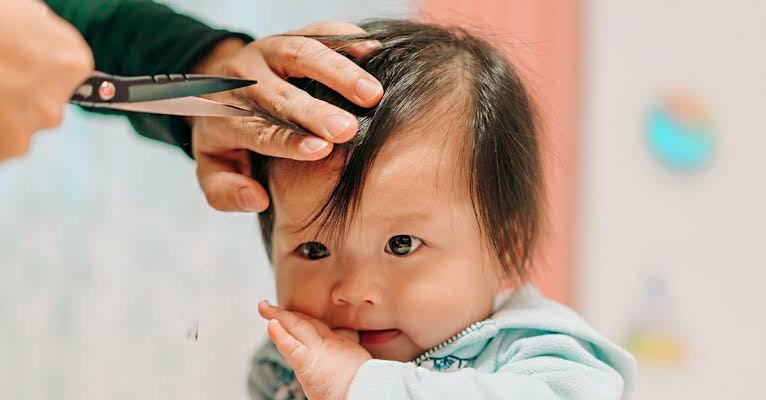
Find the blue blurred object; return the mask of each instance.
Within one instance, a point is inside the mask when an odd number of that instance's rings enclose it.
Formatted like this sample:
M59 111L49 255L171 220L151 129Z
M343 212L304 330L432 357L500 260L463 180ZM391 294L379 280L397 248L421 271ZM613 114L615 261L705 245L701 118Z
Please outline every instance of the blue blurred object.
M713 148L712 129L706 117L704 112L692 112L688 110L680 110L672 106L669 101L661 106L656 108L650 113L648 127L648 137L651 150L658 159L670 167L686 170L695 169L705 164L711 157Z

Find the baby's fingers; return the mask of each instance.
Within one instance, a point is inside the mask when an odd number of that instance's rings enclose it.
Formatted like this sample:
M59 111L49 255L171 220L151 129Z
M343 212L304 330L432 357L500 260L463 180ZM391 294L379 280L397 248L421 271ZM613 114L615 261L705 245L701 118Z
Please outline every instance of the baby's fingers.
M343 337L352 341L355 343L359 343L359 335L357 331L348 329L335 329L331 331L337 335Z
M304 345L310 348L321 343L322 338L314 325L308 320L295 313L271 305L264 301L259 304L259 311L264 318L271 320L277 320L283 329L289 333L293 337Z
M269 321L267 328L269 335L275 344L277 349L294 370L301 370L309 361L309 350L286 330L277 319L273 319Z
M281 313L288 313L292 314L298 318L306 321L312 325L320 337L325 338L332 334L332 331L326 324L319 320L303 313L295 311L291 311L283 309L277 306L273 306L264 300L265 301L260 302L258 306L259 313L266 319L275 319Z

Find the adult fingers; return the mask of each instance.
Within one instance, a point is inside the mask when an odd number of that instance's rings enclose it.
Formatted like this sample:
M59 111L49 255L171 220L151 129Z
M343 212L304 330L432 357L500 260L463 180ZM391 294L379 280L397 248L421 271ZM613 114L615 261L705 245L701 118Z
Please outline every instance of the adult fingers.
M374 77L350 60L315 39L297 36L276 36L265 39L261 51L270 68L283 77L307 77L320 82L339 93L351 101L362 107L372 107L379 102L383 94L383 89L380 83Z
M297 31L290 32L290 34L309 36L317 36L362 35L366 33L364 29L352 23L341 21L327 21L309 25ZM330 39L320 38L320 41L329 47L337 51L343 51L355 58L361 58L367 55L371 52L380 48L380 44L377 40L342 42L334 41Z
M269 203L268 195L263 187L256 181L240 172L228 161L219 159L203 154L197 154L197 175L200 186L210 206L221 211L254 211L259 212L265 210Z
M260 74L259 83L251 88L248 88L247 92L259 106L263 107L273 116L296 123L328 141L337 143L349 140L357 130L358 122L354 116L343 110L313 97L282 79L270 71Z

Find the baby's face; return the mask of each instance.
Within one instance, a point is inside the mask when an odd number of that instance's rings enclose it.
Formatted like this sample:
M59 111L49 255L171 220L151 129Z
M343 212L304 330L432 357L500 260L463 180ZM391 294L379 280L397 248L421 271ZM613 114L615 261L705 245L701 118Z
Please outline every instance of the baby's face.
M494 260L481 239L478 226L463 178L457 175L455 145L452 140L445 141L437 134L419 132L415 135L401 135L385 145L369 173L360 207L340 250L336 243L318 241L315 226L303 231L298 230L323 202L334 184L338 174L338 162L309 163L281 160L271 163L270 179L274 211L273 256L279 305L320 319L332 328L346 328L359 331L361 344L374 358L409 361L475 322L484 319L490 314L498 282Z

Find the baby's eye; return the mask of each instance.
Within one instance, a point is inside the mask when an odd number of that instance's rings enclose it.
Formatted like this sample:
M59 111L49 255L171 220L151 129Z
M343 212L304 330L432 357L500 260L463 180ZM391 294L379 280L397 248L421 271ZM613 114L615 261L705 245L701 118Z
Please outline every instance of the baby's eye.
M411 235L397 235L390 238L387 243L385 249L386 252L397 256L404 256L412 253L418 249L423 243L421 239Z
M298 255L311 260L315 260L327 257L330 253L326 246L321 243L317 242L307 242L299 245L295 250Z

